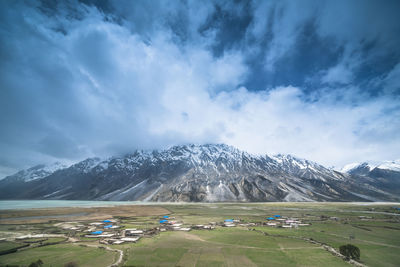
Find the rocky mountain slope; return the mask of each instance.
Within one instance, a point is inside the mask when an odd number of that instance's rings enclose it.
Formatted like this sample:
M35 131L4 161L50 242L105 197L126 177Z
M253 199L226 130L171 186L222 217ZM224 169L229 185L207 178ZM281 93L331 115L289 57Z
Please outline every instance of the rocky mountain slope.
M220 201L239 201L243 202L266 201L400 201L398 176L400 172L382 170L357 173L352 169L344 173L323 167L317 163L287 155L263 156L255 156L226 145L210 145L193 145L175 146L169 149L160 151L136 151L130 154L105 160L90 158L66 168L61 167L50 169L45 166L37 166L0 180L0 199L57 199L171 201L209 202ZM22 174L29 173L32 169L41 174L33 178ZM390 188L389 183L393 183L395 187Z
M386 192L390 193L394 195L400 196L400 159L395 161L384 162L377 164L371 164L366 162L360 163L350 164L344 167L344 172L352 177L356 177L359 184L363 187L371 187L378 188Z

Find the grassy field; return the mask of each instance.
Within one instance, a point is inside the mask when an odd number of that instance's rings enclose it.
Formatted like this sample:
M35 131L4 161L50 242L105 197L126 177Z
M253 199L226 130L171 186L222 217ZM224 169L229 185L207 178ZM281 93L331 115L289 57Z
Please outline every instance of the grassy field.
M198 230L189 232L172 232L162 233L159 237L146 240L133 246L129 250L129 256L126 265L141 266L269 266L273 265L284 266L319 266L323 263L329 266L346 266L346 263L328 253L320 247L303 241L281 238L267 237L255 232L242 228L218 228L217 230L209 231Z
M0 266L9 265L26 266L39 259L43 260L44 266L62 266L66 263L74 261L80 266L106 266L112 264L116 255L112 252L89 247L83 247L71 244L63 244L59 245L47 246L29 249L19 252L6 255L0 256Z
M271 227L262 225L230 228L218 227L213 230L193 230L189 232L163 232L151 237L144 237L137 243L125 243L121 245L107 245L112 249L123 250L124 256L121 265L126 266L333 266L350 266L349 263L325 250L320 244L323 243L338 250L340 246L350 243L360 248L361 254L361 262L367 266L400 266L400 213L392 208L392 205L372 205L341 203L262 203L240 204L218 203L220 204L163 204L152 206L146 211L142 206L140 215L109 210L101 219L109 218L109 214L116 214L112 217L118 220L120 226L127 228L150 229L159 226L160 214L167 214L188 226L213 222L222 222L227 218L238 219L242 222L265 222L265 218L277 214L287 217L297 218L312 225L288 229ZM8 264L24 266L40 258L47 266L61 266L68 261L75 261L81 266L108 266L116 261L118 252L92 247L81 247L79 243L71 244L62 237L49 237L42 247L29 248L15 253L0 256L0 266ZM94 246L100 245L97 239L79 237L83 234L65 231L54 226L58 221L45 221L41 223L9 224L0 225L0 238L5 237L10 239L13 234L20 233L60 232L71 235L82 243ZM9 242L2 241L0 245L0 249L24 244L23 241ZM55 245L45 245L54 241L64 241ZM316 244L311 243L310 239L321 242ZM24 216L23 211L18 211L18 216ZM129 212L136 209L123 208ZM89 214L97 211L87 210ZM44 214L43 209L39 213ZM30 210L30 214L36 214Z
M1 241L0 244L0 253L4 251L6 251L23 246L23 244L15 242L3 241Z

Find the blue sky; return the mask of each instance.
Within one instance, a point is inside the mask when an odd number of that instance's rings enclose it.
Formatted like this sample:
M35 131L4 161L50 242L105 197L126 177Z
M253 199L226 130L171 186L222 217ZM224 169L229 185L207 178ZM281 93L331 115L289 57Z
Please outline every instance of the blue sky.
M0 126L0 177L22 168L45 162L72 162L92 156L103 157L131 152L135 149L157 149L185 143L225 143L256 154L290 153L330 166L341 166L350 162L400 159L400 43L400 1L156 1L0 1Z

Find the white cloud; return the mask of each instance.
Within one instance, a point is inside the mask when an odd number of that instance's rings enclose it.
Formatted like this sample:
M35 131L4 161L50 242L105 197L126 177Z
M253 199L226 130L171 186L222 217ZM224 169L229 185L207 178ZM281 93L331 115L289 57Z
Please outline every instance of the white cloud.
M241 86L249 70L245 63L244 55L241 51L233 50L216 59L207 47L209 42L199 37L199 43L179 45L171 41L174 37L171 32L152 28L150 39L129 30L124 23L118 24L105 20L103 15L97 9L84 7L82 11L85 16L80 20L46 16L29 8L30 21L17 21L14 26L10 25L6 48L10 55L2 68L7 74L0 81L6 89L2 93L7 102L0 105L1 121L5 130L1 133L0 150L9 152L0 156L0 165L18 168L40 162L64 159L76 160L95 155L109 155L131 151L137 148L160 148L181 143L223 142L254 153L290 153L328 165L343 165L351 161L379 160L399 158L400 146L397 133L400 129L399 99L384 96L372 99L363 96L360 88L346 88L325 92L311 101L301 88L290 86L271 88L265 91L251 92ZM341 64L334 69L328 70L324 80L346 83L351 80L351 76ZM290 35L297 27L286 25L288 31L273 46L277 54L270 54L270 62L283 53L279 48L280 44L290 45ZM67 34L54 30L55 24L66 29ZM12 114L12 119L5 118L4 114Z

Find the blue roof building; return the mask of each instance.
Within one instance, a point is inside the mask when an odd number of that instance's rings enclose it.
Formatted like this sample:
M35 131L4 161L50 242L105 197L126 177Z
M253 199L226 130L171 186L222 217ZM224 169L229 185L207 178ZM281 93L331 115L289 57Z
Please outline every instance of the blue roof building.
M279 218L282 216L280 215L274 215L274 217Z
M104 220L103 222L108 223L112 222L109 220Z
M233 219L225 219L227 220L223 220L226 222L233 222Z
M91 232L91 234L98 235L103 233L103 231L94 231L96 232Z
M167 223L169 221L164 219L159 221L161 223Z
M166 219L170 217L168 216L163 216L163 218L167 218Z
M275 220L275 218L273 217L268 217L267 220Z
M113 226L111 225L108 225L104 226L105 229L110 228Z

